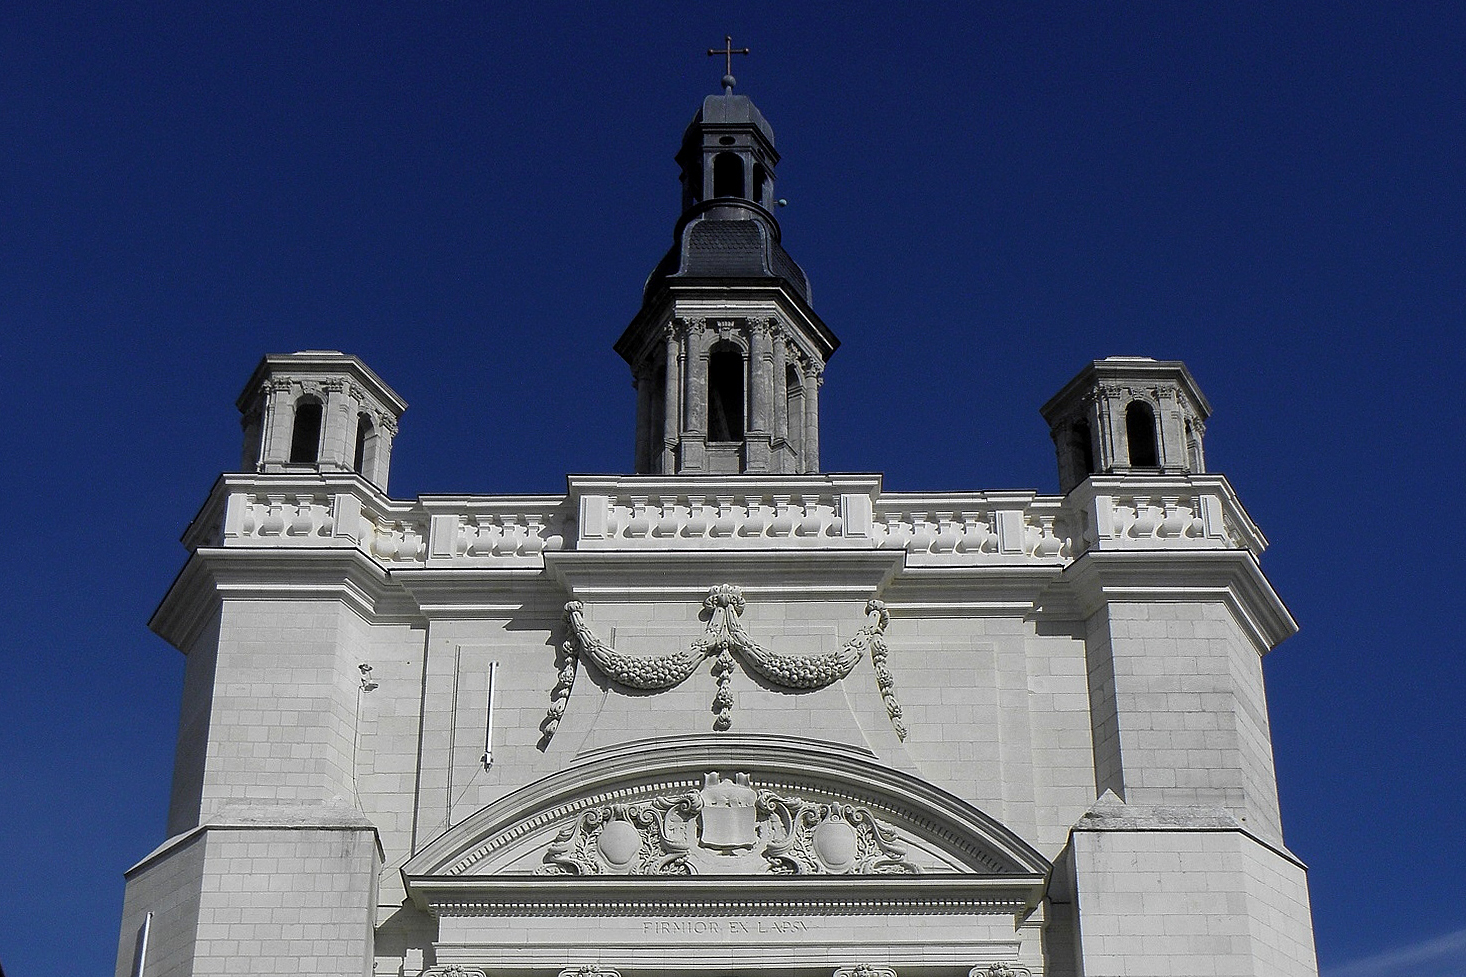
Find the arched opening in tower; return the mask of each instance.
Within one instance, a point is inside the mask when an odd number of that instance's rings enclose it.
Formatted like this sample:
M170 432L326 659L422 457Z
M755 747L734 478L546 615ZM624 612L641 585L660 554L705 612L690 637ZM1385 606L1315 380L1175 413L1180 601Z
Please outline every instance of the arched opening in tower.
M296 403L292 433L290 463L314 464L318 459L323 411L323 404L313 396L303 397Z
M363 411L358 417L353 463L353 470L370 478L375 470L377 439L375 427L369 415Z
M744 197L744 171L742 159L737 154L724 152L715 156L713 163L713 197Z
M1126 435L1129 454L1130 466L1136 468L1154 468L1159 467L1155 417L1154 412L1150 405L1142 401L1133 401L1126 407L1125 418Z
M1081 480L1095 472L1094 458L1090 426L1085 420L1075 422L1070 431L1070 449L1076 477Z
M708 439L713 442L740 442L744 436L744 364L741 350L734 343L722 342L713 347L710 353L708 371Z

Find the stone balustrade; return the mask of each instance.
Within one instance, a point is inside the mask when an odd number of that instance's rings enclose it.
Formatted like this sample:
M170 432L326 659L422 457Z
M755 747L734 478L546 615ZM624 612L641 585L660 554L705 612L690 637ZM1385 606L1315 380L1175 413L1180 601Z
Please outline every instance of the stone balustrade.
M389 567L539 567L547 550L795 549L902 549L910 565L1065 564L1089 549L1249 549L1259 554L1267 544L1221 476L1091 477L1064 498L1031 492L883 493L878 475L824 475L723 479L705 486L696 478L572 477L566 496L427 496L414 501L392 501L356 475L248 475L224 475L183 539L190 549L213 546L269 548L355 547Z

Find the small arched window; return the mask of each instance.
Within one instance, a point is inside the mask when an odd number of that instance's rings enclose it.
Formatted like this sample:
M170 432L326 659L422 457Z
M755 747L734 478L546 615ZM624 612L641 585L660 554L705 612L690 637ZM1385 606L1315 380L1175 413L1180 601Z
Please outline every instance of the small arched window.
M318 461L323 411L323 406L320 400L312 396L306 396L296 402L292 432L290 459L290 463L312 464Z
M709 355L708 376L708 440L714 442L729 442L742 441L744 434L744 366L742 352L735 344L723 342L715 345Z
M793 450L797 464L802 449L804 412L804 396L800 372L793 363L786 366L785 386L786 408L786 440Z
M353 470L359 474L367 474L374 467L376 442L376 434L374 425L369 415L363 412L358 417L357 429L353 460Z
M1132 401L1127 407L1125 413L1125 425L1130 464L1134 468L1155 468L1159 467L1155 417L1154 411L1149 404L1142 401Z
M713 197L744 197L744 171L742 159L737 154L724 152L715 156L713 162Z
M772 206L772 184L766 169L761 163L755 163L753 169L753 184L755 201L766 207Z
M1070 432L1070 448L1077 476L1081 479L1093 474L1095 470L1092 439L1090 425L1085 421L1081 420L1074 423Z

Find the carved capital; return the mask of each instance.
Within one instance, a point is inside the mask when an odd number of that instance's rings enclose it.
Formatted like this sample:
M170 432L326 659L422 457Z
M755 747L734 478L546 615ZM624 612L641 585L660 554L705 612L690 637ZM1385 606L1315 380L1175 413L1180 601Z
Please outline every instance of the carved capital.
M378 414L376 418L379 429L390 437L394 437L398 432L398 426L395 420L389 415L383 414Z
M1032 977L1032 972L1028 968L1000 962L996 962L986 965L981 965L973 968L968 972L968 977Z
M567 968L560 971L557 977L620 977L620 972L612 968L596 965L587 965L583 966Z
M323 378L318 381L320 391L328 393L337 393L346 391L348 385L346 380L341 378Z
M684 333L688 335L699 336L707 331L707 320L703 317L686 317L681 320Z
M868 964L858 964L851 966L838 968L834 972L833 977L897 977L896 971L888 967L879 967Z

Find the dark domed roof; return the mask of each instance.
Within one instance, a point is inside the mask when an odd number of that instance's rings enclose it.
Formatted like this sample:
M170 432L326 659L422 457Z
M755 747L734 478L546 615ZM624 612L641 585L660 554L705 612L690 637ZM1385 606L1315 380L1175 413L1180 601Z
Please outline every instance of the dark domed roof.
M808 278L802 269L780 245L778 225L771 214L749 200L719 198L688 211L679 222L674 245L658 264L647 281L644 294L648 300L670 280L736 279L744 281L762 279L783 281L807 304L812 304Z

